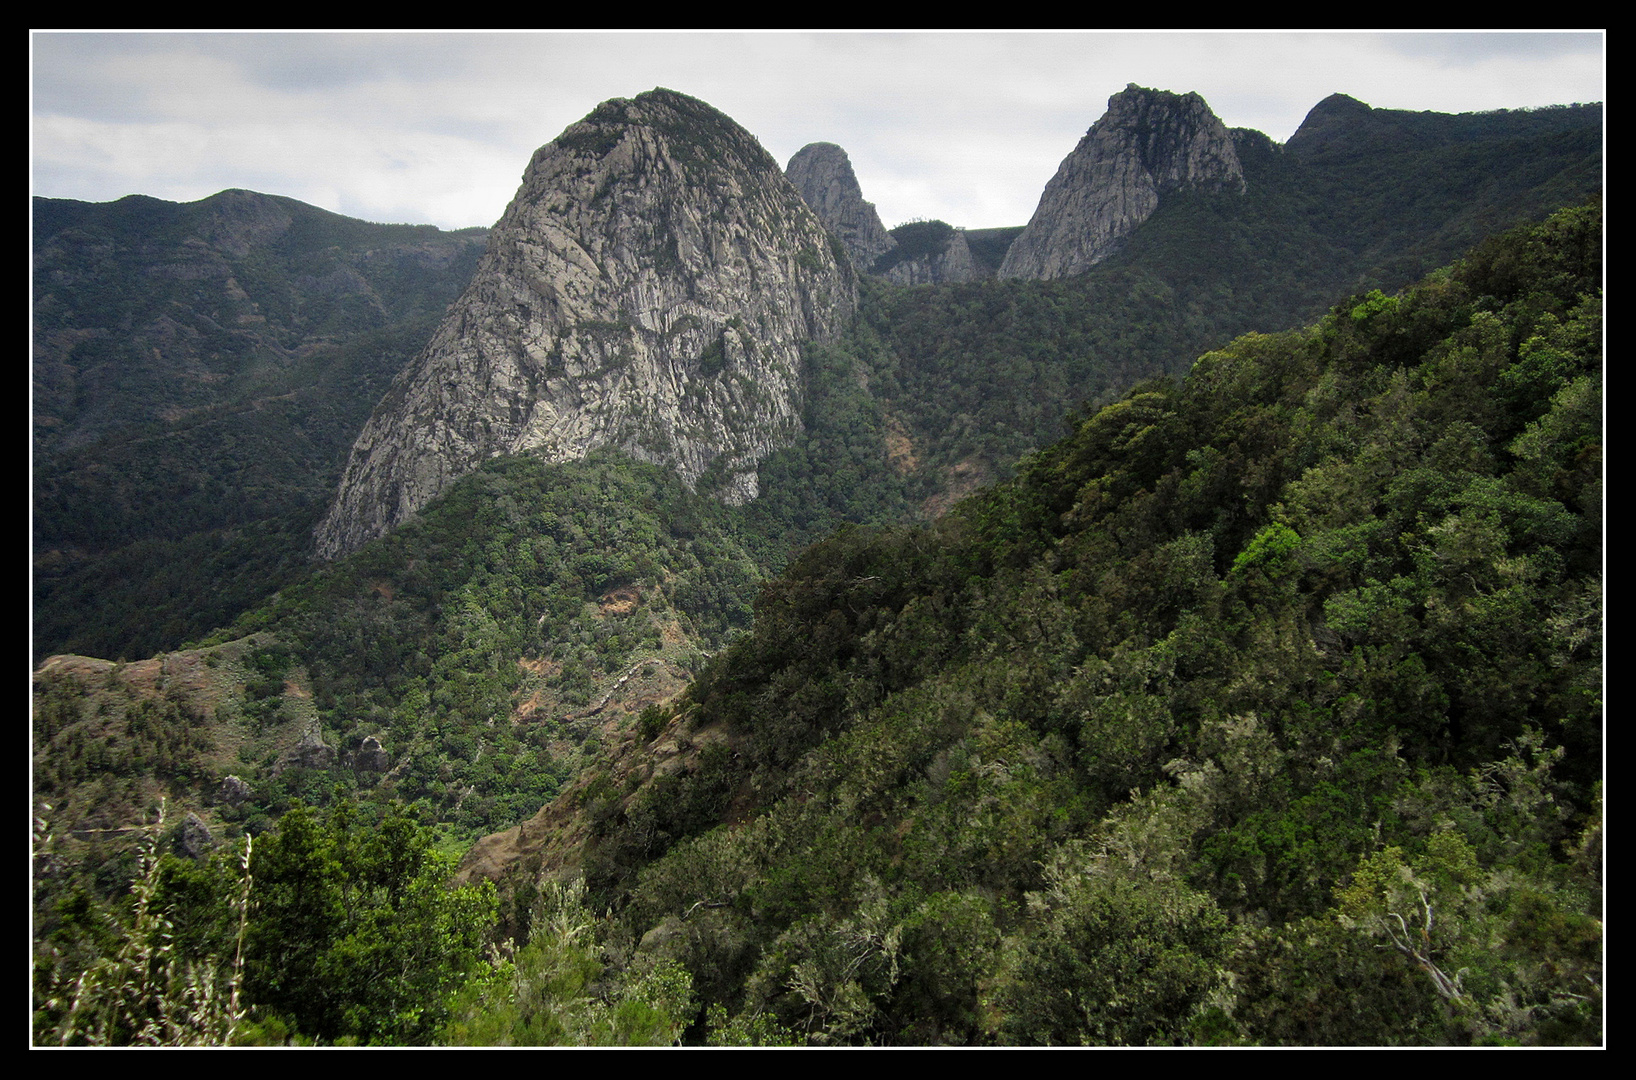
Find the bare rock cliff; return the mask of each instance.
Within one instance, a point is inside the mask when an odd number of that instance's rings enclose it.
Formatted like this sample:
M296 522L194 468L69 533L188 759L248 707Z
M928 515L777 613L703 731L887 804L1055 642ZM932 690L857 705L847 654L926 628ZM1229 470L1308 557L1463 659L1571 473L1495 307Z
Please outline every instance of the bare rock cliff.
M1108 256L1122 239L1152 214L1164 193L1189 187L1243 192L1245 180L1228 131L1196 92L1183 95L1131 86L1109 99L1108 112L1092 126L1046 187L1034 217L1008 251L998 276L1049 280L1081 273Z
M867 271L880 256L894 247L896 241L883 225L873 204L864 200L860 186L844 149L832 143L812 143L804 147L791 158L786 168L786 175L826 227L841 239L858 270Z
M898 261L891 254L877 264L874 272L898 285L917 285L955 283L976 280L985 276L976 263L966 240L964 230L950 230L942 245Z
M691 485L710 472L721 496L732 503L757 496L756 462L791 440L801 424L801 343L838 334L857 308L856 276L815 216L756 139L715 108L681 94L662 89L605 103L535 154L509 207L491 232L489 249L469 289L451 308L427 347L400 375L356 440L336 501L315 534L320 558L338 558L398 524L487 457L527 450L560 462L608 445L673 468Z

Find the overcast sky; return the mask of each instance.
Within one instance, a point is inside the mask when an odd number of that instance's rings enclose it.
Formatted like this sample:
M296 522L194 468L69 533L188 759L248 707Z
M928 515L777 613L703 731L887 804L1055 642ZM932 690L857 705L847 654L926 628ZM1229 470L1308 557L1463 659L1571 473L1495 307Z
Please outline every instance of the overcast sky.
M450 228L494 223L514 193L531 153L604 100L663 86L702 98L748 128L781 164L809 141L837 142L848 151L864 192L889 227L919 216L971 228L1024 224L1060 162L1126 83L1201 95L1228 126L1254 128L1285 142L1315 103L1338 91L1380 108L1458 112L1605 100L1605 59L1602 33L932 33L92 34L36 32L32 35L32 190L35 195L103 201L135 193L188 202L230 187L279 194L370 221L428 223Z

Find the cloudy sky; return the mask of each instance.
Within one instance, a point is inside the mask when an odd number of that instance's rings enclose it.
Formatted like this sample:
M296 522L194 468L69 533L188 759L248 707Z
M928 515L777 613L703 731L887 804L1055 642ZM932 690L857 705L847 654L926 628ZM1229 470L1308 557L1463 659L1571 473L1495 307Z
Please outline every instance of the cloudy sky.
M889 227L918 216L973 228L1025 223L1060 161L1126 84L1200 93L1227 125L1259 129L1280 142L1289 138L1313 104L1337 91L1377 107L1456 112L1605 100L1604 40L1601 33L928 33L94 34L34 32L32 46L32 189L35 195L101 201L138 193L185 202L235 187L283 195L371 221L429 223L449 228L492 224L512 197L531 153L602 101L664 86L704 99L749 129L781 164L808 141L836 142L848 150L864 191Z

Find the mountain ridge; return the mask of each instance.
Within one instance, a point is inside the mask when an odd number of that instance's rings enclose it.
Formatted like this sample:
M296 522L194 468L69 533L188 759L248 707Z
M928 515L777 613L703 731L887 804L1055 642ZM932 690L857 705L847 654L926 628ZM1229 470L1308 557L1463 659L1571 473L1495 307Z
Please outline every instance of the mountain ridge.
M402 316L423 285L459 290L441 279L462 264L428 256L437 242L473 243L480 231L442 234L430 226L377 226L338 217L278 196L230 195L294 214L298 226L262 249L273 258L250 276L200 235L178 233L168 221L200 212L138 195L112 204L35 203L36 616L43 649L141 657L196 637L267 594L310 557L313 519L332 501L330 439L351 441L393 375L431 334L400 323L367 341L343 336ZM1055 417L1084 397L1102 398L1119 382L1177 364L1227 334L1313 317L1327 298L1351 289L1395 288L1494 229L1581 197L1600 181L1600 106L1452 116L1375 110L1350 102L1368 124L1340 141L1353 150L1294 155L1257 132L1230 132L1254 188L1243 196L1177 191L1114 255L1071 283L1062 303L1022 288L982 301L1000 316L960 332L1008 335L989 378L1009 379L1025 360L1040 399L994 411L990 389L914 432L915 402L881 400L881 423L909 437L896 461L927 463L927 452L980 416L994 427L918 475L911 503L934 507L943 498L924 484L935 474L952 490L976 476L1003 476L1015 454L1052 436ZM963 233L980 277L991 275L1016 229ZM281 569L226 574L238 584L203 604L199 568L248 559ZM1076 310L1084 292L1117 322L1144 312L1165 324L1139 333L1087 324ZM941 338L933 328L976 298L933 292L890 308L949 307L916 331L926 344ZM410 259L345 256L353 237L367 246L390 234ZM896 351L920 369L945 353L894 333ZM928 368L913 384L947 398L947 380ZM267 490L292 493L275 517L257 509ZM260 341L266 359L235 369L244 346ZM90 441L66 457L50 449L63 437ZM297 440L297 455L277 444L280 424ZM844 453L867 457L867 443L850 438ZM56 228L67 208L85 228ZM200 309L181 289L216 299ZM344 258L325 263L337 238ZM759 145L743 142L765 166ZM51 238L79 234L67 247Z

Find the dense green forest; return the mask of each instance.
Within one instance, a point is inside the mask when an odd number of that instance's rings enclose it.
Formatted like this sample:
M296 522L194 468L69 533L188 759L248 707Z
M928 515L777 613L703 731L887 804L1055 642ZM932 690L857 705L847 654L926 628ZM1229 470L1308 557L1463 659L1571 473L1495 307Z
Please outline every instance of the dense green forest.
M34 660L68 652L130 660L149 657L222 626L308 572L311 531L325 510L351 442L397 370L420 348L473 272L484 249L484 229L446 233L430 226L376 225L332 214L287 198L231 190L187 205L134 195L109 204L34 199L33 516Z
M832 1042L1341 1043L1594 1042L1600 1029L1601 530L1599 213L1587 208L1494 241L1403 295L1357 294L1310 330L1246 337L1200 359L1187 379L1147 382L932 526L846 532L811 549L762 594L752 632L695 679L675 711L681 729L726 728L733 753L701 753L694 769L641 785L605 816L582 864L593 895L616 911L613 938L684 964L704 1002Z
M467 478L413 522L155 666L36 677L35 1038L39 1043L158 1042L1315 1045L1583 1044L1601 1041L1601 212L1595 203L1491 240L1399 295L1365 287L1302 330L1242 336L1205 356L1215 284L1124 260L1079 282L871 291L857 333L809 354L808 438L764 465L761 501L730 509L611 453L567 467L503 458ZM579 843L521 860L499 881L444 889L453 853L553 797ZM222 848L198 864L163 853L157 829L133 849L114 833L163 791L211 802ZM1163 246L1200 215L1231 224L1240 212L1204 198L1163 207L1141 242ZM280 758L297 728L329 741L328 765ZM255 789L232 806L211 792L234 761ZM216 723L193 717L192 684L218 686ZM1249 259L1249 242L1223 226L1224 260ZM391 751L386 770L357 765L375 737ZM768 577L766 568L848 520L847 526ZM1062 399L1089 402L1060 439Z

